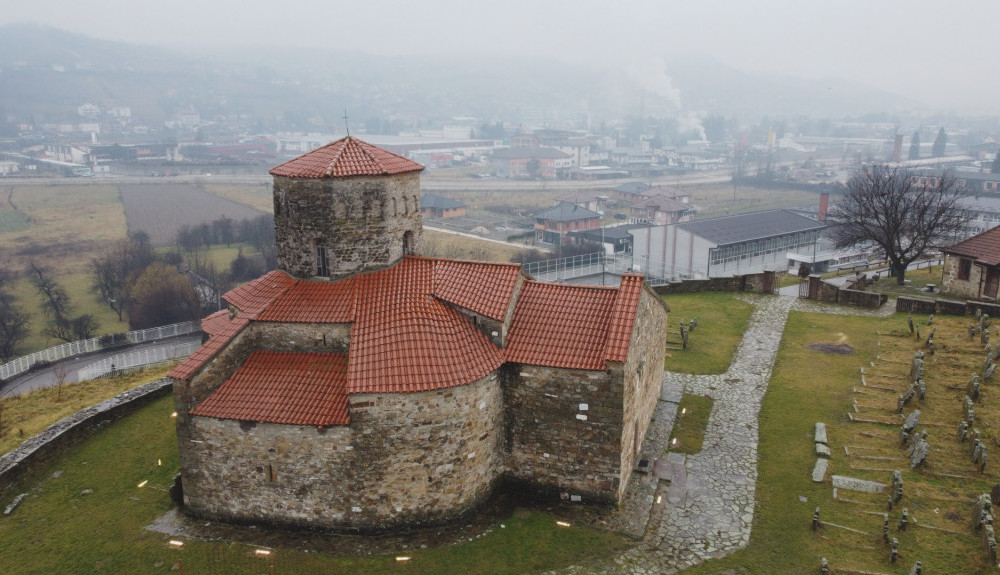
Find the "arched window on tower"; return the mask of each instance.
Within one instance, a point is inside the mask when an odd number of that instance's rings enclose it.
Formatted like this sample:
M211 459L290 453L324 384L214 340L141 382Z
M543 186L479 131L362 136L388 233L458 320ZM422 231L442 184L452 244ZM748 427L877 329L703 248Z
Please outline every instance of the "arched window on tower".
M314 243L315 265L316 277L330 277L330 272L329 249L324 245L318 241Z
M391 215L394 217L398 215L397 208L397 201L395 197L391 198Z
M403 255L409 255L413 254L414 247L413 244L413 231L406 231L403 235L402 241Z
M409 213L409 200L404 195L403 202L403 215L408 215Z

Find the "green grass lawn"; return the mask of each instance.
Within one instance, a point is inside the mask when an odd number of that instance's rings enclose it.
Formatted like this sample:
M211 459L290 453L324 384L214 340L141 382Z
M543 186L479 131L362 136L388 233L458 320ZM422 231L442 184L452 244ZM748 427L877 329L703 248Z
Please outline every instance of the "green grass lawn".
M821 539L809 528L814 507L819 506L833 514L830 485L812 483L810 475L815 459L812 438L814 423L844 416L850 403L851 386L858 382L858 367L874 355L877 324L868 318L790 312L772 378L760 412L759 474L757 484L757 504L750 544L747 548L722 559L708 562L688 572L694 574L716 574L732 568L739 574L818 573L820 557L832 555L833 545L826 549ZM809 349L809 344L842 339L857 350L853 355L822 354ZM888 570L888 562L870 567L873 572L897 573L901 570ZM837 433L832 427L827 433Z
M736 294L726 293L687 294L667 295L662 298L670 307L668 318L668 342L680 342L678 331L681 320L688 322L693 318L697 318L697 328L690 334L687 350L668 350L664 368L670 371L697 374L720 374L726 371L741 340L753 309L752 305L736 298Z
M20 445L25 439L34 436L61 419L87 407L94 405L128 390L166 375L174 364L172 363L152 367L143 371L114 377L91 380L42 389L21 395L0 398L0 454L6 453Z
M65 288L71 299L74 310L74 316L85 314L92 314L99 322L99 334L124 332L129 330L127 321L119 321L117 316L98 296L91 288L93 279L90 273L77 273L54 276L57 282ZM18 354L22 355L61 344L66 342L45 336L41 332L46 327L48 319L41 310L42 298L32 284L23 278L12 285L8 292L16 297L19 305L32 314L30 329L31 335L18 347Z
M749 547L731 555L685 571L693 575L720 574L760 575L819 572L820 557L827 557L835 573L837 567L875 573L907 574L916 559L923 561L924 573L986 573L985 556L976 536L967 528L967 516L956 523L947 519L945 511L958 500L958 509L967 509L965 493L988 488L989 479L981 480L982 486L963 485L961 481L943 481L923 473L911 472L905 463L901 467L907 479L903 505L908 506L912 517L931 525L945 525L964 534L956 535L913 527L904 533L897 530L899 507L891 514L891 536L900 538L900 560L895 566L888 563L888 548L881 543L881 518L866 510L885 510L883 494L862 505L833 500L829 474L836 473L887 481L891 473L866 474L853 466L894 467L900 463L847 461L841 447L867 441L882 445L897 458L901 450L896 446L898 427L857 426L846 421L855 386L860 386L859 368L887 349L876 345L881 330L883 347L891 340L900 346L901 354L912 354L912 345L907 338L886 335L905 328L905 314L879 319L861 317L790 312L774 371L760 414L759 470L756 513ZM816 458L812 441L814 423L825 421L833 454L826 482L819 484L809 478ZM951 426L946 429L929 428L934 437L935 465L943 465L944 451L954 451ZM819 505L822 521L848 526L870 533L867 537L831 527L817 533L810 529L812 512ZM855 352L849 355L827 354L809 347L820 342L851 346ZM994 421L995 414L977 412L977 420ZM866 439L861 432L882 434L889 439ZM863 499L863 493L845 492L840 497ZM873 401L873 395L861 395L859 401ZM943 489L954 493L946 502ZM897 368L906 372L905 361Z
M186 573L267 573L271 564L279 574L327 573L411 573L514 574L538 572L587 561L619 552L626 544L621 536L575 526L568 528L557 526L555 517L536 511L518 510L490 532L472 541L430 549L399 550L412 559L401 565L393 556L344 557L277 549L266 560L255 556L250 545L185 540L181 549L170 548L167 536L143 529L172 506L166 491L178 467L172 397L166 397L102 430L76 448L36 472L19 487L0 497L0 507L5 506L21 491L29 494L27 499L10 517L0 517L0 563L9 574L170 573L180 559Z

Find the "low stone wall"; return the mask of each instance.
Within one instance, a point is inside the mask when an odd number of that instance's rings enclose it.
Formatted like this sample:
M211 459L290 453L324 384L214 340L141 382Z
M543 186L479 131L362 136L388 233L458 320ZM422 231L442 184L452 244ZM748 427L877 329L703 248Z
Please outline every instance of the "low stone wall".
M838 290L838 303L868 308L876 308L880 307L886 303L889 297L885 294L858 290L844 289Z
M896 311L912 313L947 315L974 315L978 311L984 314L988 314L992 317L1000 317L1000 305L986 302L972 301L958 302L950 300L936 300L930 299L901 296L897 298Z
M971 312L967 309L967 304L972 302L959 302L943 300L936 300L935 313L942 315L960 315L975 314L974 308ZM983 310L993 317L996 312ZM992 308L996 308L998 306L989 306Z
M916 298L899 296L896 301L896 311L913 313L928 314L936 313L936 301L922 298Z
M879 308L887 302L888 296L883 294L854 289L843 288L822 280L819 275L810 275L809 280L809 292L808 299L867 308ZM851 286L862 284L863 282L851 282Z
M735 292L742 291L770 293L772 287L777 285L775 271L766 271L760 273L701 279L690 279L677 281L662 285L653 286L654 291L659 295L683 293L716 292Z
M0 493L6 493L25 475L39 468L81 441L102 426L127 415L143 407L156 399L169 395L172 388L172 380L166 378L142 385L96 405L82 410L55 423L41 433L27 440L14 450L0 457Z

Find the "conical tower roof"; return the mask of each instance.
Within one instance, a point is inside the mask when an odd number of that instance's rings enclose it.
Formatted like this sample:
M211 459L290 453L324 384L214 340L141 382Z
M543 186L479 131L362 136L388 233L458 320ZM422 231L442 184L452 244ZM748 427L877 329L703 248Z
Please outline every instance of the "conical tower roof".
M398 155L353 137L347 136L277 166L268 172L273 176L316 179L343 177L391 175L422 171L424 166Z

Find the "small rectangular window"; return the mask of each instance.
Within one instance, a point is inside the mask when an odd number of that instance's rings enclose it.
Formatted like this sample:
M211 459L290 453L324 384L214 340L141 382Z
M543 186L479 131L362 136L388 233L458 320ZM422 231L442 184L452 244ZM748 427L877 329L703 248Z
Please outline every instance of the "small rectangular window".
M316 268L316 275L319 277L329 277L330 275L328 252L327 247L321 244L317 244L315 248Z
M967 280L970 278L972 261L971 260L962 258L959 263L958 272L958 279L963 280Z

